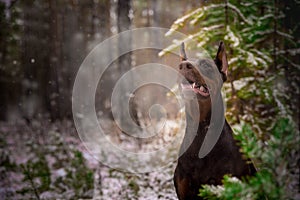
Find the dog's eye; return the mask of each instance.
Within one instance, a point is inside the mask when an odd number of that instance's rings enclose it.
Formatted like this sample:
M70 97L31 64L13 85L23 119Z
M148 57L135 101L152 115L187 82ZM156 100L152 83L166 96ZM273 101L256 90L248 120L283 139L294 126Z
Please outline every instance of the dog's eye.
M204 68L209 68L209 65L206 63L205 63L201 66Z
M203 62L200 66L200 70L203 75L209 78L212 78L213 73L213 69L210 64L209 64L205 62Z
M207 69L211 67L210 64L211 63L209 63L205 60L203 60L199 62L200 67L204 69Z
M199 67L202 67L200 68L208 72L209 72L213 69L212 68L209 64L205 63L203 64Z

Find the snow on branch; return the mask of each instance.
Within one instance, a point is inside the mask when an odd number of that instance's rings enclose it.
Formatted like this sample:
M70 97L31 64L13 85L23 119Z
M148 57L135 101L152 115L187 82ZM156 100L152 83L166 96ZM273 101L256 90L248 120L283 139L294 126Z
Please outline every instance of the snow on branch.
M280 55L288 53L289 54L292 56L294 56L298 54L300 54L300 48L296 48L298 49L289 49L277 51L276 55Z
M256 49L253 49L254 52L260 56L266 61L270 63L272 62L272 58L269 56L264 52L262 52Z
M278 30L275 32L279 35L289 39L293 39L294 37L292 35L282 32Z
M211 5L202 7L195 10L190 13L187 14L182 17L178 18L172 25L170 29L165 35L165 36L169 36L177 30L178 30L179 27L183 26L183 25L186 21L187 20L196 15L200 15L196 18L200 18L203 17L203 13L207 11L208 10L212 9L225 7L225 4L213 4ZM197 20L195 19L191 21L191 23L195 23Z
M170 52L175 49L179 46L180 46L183 41L186 45L187 44L192 40L196 38L208 38L206 37L201 37L205 35L205 33L210 31L219 29L224 27L223 23L218 25L214 25L209 27L204 27L198 32L194 34L189 35L188 37L182 40L174 40L172 45L171 45L164 49L158 54L160 57L166 54L166 53ZM202 45L198 45L196 46L200 46ZM203 45L201 42L200 43Z
M227 3L227 6L235 12L241 17L244 22L250 25L253 25L253 22L250 20L246 19L246 18L242 13L237 7L230 3ZM226 6L226 4L223 5Z
M300 65L295 63L289 59L284 57L284 60L288 62L290 65L294 67L298 70L300 70Z

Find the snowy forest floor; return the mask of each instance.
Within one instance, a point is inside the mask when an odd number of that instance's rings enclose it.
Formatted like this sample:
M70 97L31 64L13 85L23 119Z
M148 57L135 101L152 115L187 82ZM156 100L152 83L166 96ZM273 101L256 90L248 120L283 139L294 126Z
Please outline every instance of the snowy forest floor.
M12 124L1 122L0 127L0 199L106 199L169 199L177 199L172 178L176 162L177 148L170 149L170 156L173 161L160 170L146 173L128 173L110 168L100 163L88 152L79 138L75 128L73 122L66 120L50 123L46 120L32 120L29 125L24 121ZM169 121L169 128L165 129L164 139L170 139L172 134L179 130L176 126L176 121ZM125 146L135 146L134 141L125 141L119 140L120 144L127 143ZM162 141L155 141L156 145Z

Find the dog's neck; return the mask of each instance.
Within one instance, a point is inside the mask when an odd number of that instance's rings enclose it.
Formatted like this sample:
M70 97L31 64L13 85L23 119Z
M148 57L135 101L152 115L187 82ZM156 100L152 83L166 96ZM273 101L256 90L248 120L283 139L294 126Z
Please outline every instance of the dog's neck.
M182 143L181 150L181 154L186 156L197 157L207 132L210 122L210 113L201 121L194 121L192 117L188 114L186 116L186 130L184 138Z

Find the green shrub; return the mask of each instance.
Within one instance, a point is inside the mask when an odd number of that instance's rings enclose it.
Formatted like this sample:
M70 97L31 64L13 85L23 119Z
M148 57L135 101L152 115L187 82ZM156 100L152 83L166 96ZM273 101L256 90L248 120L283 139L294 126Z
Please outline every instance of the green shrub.
M258 171L255 176L246 178L243 180L238 180L236 177L224 176L223 182L223 186L212 186L206 185L201 189L199 195L207 199L239 199L243 200L248 199L266 199L270 200L287 199L295 199L298 191L299 185L298 179L299 173L297 165L299 161L299 149L298 149L300 141L299 133L292 122L289 119L283 118L278 120L273 128L268 135L269 137L267 140L263 141L257 138L255 134L251 129L249 125L243 125L241 130L237 130L235 137L240 143L242 152L249 157L254 159L257 163Z
M23 180L24 186L17 192L24 197L40 199L45 196L53 196L50 198L68 199L91 198L93 193L92 193L94 186L94 171L88 167L86 161L81 152L77 150L74 145L66 143L63 137L58 133L50 131L47 143L41 144L33 139L27 142L29 155L28 160L24 163L20 164L19 167L23 174ZM58 174L57 171L61 171Z

